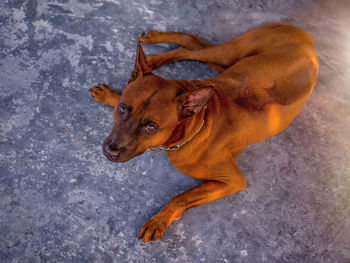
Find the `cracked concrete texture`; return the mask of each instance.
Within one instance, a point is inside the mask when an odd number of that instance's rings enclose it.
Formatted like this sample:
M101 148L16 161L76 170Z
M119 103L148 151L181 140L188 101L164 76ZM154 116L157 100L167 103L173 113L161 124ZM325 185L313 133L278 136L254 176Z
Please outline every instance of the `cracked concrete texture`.
M224 1L168 1L104 0L100 1L66 0L47 1L21 0L7 0L0 3L0 254L0 262L293 262L350 262L350 256L350 62L349 4L345 1L230 0ZM176 171L162 153L148 152L124 164L111 163L102 154L100 145L112 127L112 110L93 101L87 91L90 86L104 82L120 92L128 81L134 60L137 35L146 30L179 31L198 34L211 43L218 44L232 39L252 28L275 21L283 21L299 26L313 36L320 60L320 72L316 86L303 110L293 123L281 134L248 147L239 157L239 164L247 182L247 190L190 210L182 218L171 225L160 242L145 244L136 239L139 228L172 197L199 183ZM203 79L214 76L215 72L198 62L181 62L168 65L155 72L161 76L174 79ZM172 49L174 45L145 46L145 53L157 53Z

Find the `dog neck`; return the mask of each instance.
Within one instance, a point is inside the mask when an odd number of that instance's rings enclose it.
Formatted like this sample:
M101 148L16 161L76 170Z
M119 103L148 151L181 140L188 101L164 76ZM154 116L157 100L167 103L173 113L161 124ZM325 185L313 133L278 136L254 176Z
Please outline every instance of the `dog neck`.
M185 119L180 122L175 128L170 137L163 145L149 149L152 151L158 152L163 150L166 151L174 151L179 149L186 144L189 144L192 140L192 139L196 138L206 124L205 120L206 116L207 103L201 107L202 108L199 113L191 117ZM181 80L173 80L183 92L186 92L194 90L206 85L208 81L203 81L197 80L193 81Z
M187 119L181 122L175 129L170 138L162 147L163 149L168 151L175 150L179 149L180 148L191 141L202 129L205 123L205 117L207 105L205 104L202 108L199 114L196 114L193 118Z
M205 122L205 116L207 104L202 109L200 113L196 115L190 120L185 120L180 123L174 130L171 137L167 142L160 146L153 148L149 149L154 152L159 152L163 150L166 151L174 151L179 149L183 146L191 141L198 134L199 134L203 127ZM189 128L187 130L187 123ZM200 122L197 120L201 120Z

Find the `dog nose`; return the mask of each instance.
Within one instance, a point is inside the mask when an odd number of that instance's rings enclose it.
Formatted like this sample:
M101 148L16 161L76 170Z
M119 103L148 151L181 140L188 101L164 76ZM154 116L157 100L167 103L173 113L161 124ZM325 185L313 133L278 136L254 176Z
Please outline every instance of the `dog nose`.
M116 160L119 156L121 152L125 151L125 148L123 147L117 147L119 146L115 143L110 142L112 141L108 141L103 144L103 152L105 156L109 159L111 159Z
M118 151L119 150L118 145L110 143L110 144L107 145L109 150L110 151L115 152L113 151Z
M112 155L119 155L120 150L119 150L117 146L112 144L106 143L103 146L103 151L105 154Z

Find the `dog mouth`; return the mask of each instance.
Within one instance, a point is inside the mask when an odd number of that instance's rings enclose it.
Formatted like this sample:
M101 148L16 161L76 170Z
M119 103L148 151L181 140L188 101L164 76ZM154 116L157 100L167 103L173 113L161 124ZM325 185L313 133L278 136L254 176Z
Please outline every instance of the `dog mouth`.
M110 152L103 149L103 153L109 161L114 162L124 162L128 161L133 158L137 156L142 154L144 152L142 152L135 154L134 153L130 154L127 153L125 148L117 151Z
M126 149L120 149L112 151L106 148L105 143L102 148L103 149L103 153L106 157L109 160L113 162L119 162L121 157L122 152L126 151L124 150Z
M116 162L123 162L121 155L121 154L120 150L118 153L110 153L104 150L103 151L103 152L106 157L109 161Z
M128 147L122 146L124 147L119 147L114 144L111 144L110 141L109 137L107 137L102 146L102 151L103 153L109 161L114 162L125 162L137 156L142 154L144 151L140 151L135 147L131 145L128 145Z
M113 155L115 154L110 154L104 151L105 152L103 152L107 159L113 162L118 162L120 155L121 154Z
M126 162L135 157L140 155L144 153L144 151L134 154L126 154L126 152L127 151L123 150L116 152L112 152L114 153L109 152L104 149L103 148L103 153L109 161L114 162Z

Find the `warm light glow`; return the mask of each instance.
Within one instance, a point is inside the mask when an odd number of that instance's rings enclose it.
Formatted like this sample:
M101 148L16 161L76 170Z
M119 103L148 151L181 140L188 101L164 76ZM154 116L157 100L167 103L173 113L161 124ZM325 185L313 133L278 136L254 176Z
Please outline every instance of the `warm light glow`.
M280 110L279 112L278 105L273 104L268 106L268 125L271 133L274 133L278 131L280 127L281 123Z

